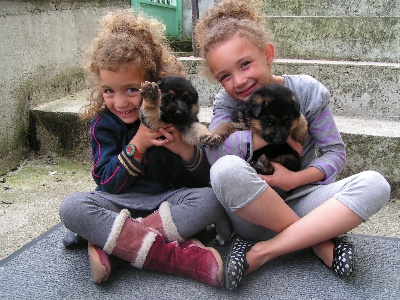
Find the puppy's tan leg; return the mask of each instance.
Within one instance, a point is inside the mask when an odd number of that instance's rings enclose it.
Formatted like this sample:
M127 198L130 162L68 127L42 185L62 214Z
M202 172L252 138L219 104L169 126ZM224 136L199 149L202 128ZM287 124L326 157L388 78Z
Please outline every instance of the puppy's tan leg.
M196 122L192 124L190 128L189 128L183 133L182 138L187 144L194 145L217 145L221 144L223 140L221 138L219 135L214 133L210 132L206 126L198 122Z
M206 126L200 123L194 123L190 129L189 129L185 135L187 135L187 141L188 139L192 145L196 140L196 144L209 145L211 146L216 145L220 145L225 139L229 137L229 135L239 130L249 129L243 123L230 122L224 123L219 125L216 129L211 132L209 130Z
M161 127L163 127L166 125L160 119L160 114L161 92L157 84L153 82L145 81L141 86L140 93L143 99L142 104L140 108L140 115L139 115L141 122L151 129L153 130L157 130Z
M228 138L231 134L237 131L244 130L248 130L249 128L244 123L238 122L226 122L228 123L223 123L218 125L212 132L220 136L222 140L223 141Z

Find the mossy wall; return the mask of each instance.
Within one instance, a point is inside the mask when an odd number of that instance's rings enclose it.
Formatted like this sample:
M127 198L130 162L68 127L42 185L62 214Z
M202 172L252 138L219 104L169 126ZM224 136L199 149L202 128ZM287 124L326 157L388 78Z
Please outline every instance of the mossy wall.
M6 1L0 0L0 41L0 56L3 60L0 75L0 117L1 121L0 132L1 139L0 146L0 174L4 173L16 165L28 149L29 121L29 111L32 106L54 100L85 88L85 84L81 64L87 46L94 35L100 18L109 11L119 8L129 7L130 0L78 1L66 0L44 1Z

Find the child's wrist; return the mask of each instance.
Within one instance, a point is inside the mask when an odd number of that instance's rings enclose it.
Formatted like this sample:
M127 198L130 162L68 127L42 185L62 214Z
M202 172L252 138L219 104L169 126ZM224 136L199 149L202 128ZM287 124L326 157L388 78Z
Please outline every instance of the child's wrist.
M292 185L291 188L292 189L299 187L301 185L300 181L301 175L300 171L296 171L298 172L292 172L292 174L290 178L291 184Z
M182 151L180 155L182 159L182 160L186 161L190 161L192 160L194 155L195 155L195 146L189 145L187 145L184 150L185 151Z
M135 146L138 152L141 153L142 157L146 152L147 150L148 149L143 147L140 145L136 145L135 143Z
M134 138L128 143L134 145L138 152L142 154L143 156L146 152L147 150L147 146L146 148L141 142L140 144L140 140Z
M125 150L127 155L132 157L136 159L142 159L144 154L144 152L141 152L138 147L131 143L125 147Z

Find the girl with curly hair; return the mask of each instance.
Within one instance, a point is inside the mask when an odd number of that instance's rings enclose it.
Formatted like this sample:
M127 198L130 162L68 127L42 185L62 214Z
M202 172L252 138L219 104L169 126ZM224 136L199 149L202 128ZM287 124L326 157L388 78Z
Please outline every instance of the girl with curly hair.
M191 278L216 286L223 284L222 260L216 249L204 247L197 239L187 240L208 226L224 219L225 212L209 185L209 165L203 147L184 144L180 132L171 125L153 132L139 121L139 111L142 101L139 89L144 81L155 81L163 75L184 76L183 67L173 55L165 40L165 25L130 10L121 10L107 14L101 21L100 30L92 42L88 60L85 65L92 89L84 117L90 118L90 140L93 164L92 175L97 187L95 192L70 194L62 203L59 210L62 223L75 235L69 235L63 240L66 247L75 242L78 237L88 241L88 249L92 279L95 283L105 282L109 278L116 257L128 262L134 267L170 273ZM184 188L173 190L142 170L146 160L146 151L151 147L165 147L181 157L188 174L196 180L203 188Z

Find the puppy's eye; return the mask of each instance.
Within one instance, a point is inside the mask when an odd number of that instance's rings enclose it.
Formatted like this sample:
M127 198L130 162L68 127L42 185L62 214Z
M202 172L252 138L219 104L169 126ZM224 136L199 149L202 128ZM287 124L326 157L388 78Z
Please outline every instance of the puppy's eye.
M273 126L274 124L273 120L269 119L266 119L265 122L266 126Z
M174 95L172 94L171 94L167 93L169 94L164 94L162 97L163 99L168 100L173 100L174 99Z
M294 119L289 115L287 116L283 119L284 122L282 123L286 126L289 126L289 128L292 124Z

